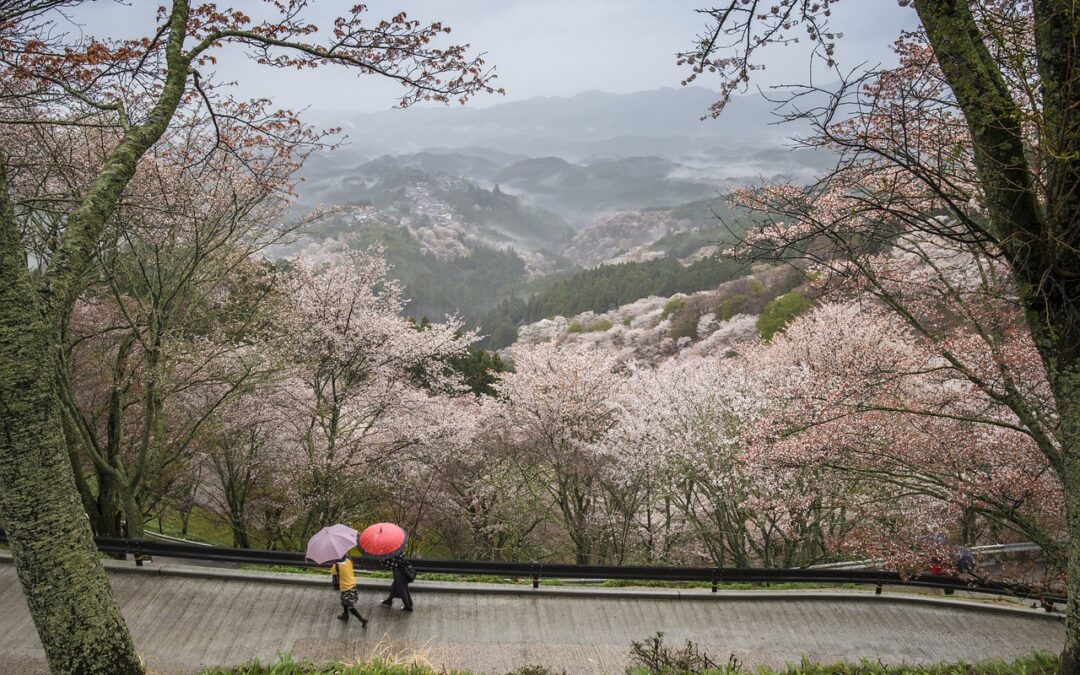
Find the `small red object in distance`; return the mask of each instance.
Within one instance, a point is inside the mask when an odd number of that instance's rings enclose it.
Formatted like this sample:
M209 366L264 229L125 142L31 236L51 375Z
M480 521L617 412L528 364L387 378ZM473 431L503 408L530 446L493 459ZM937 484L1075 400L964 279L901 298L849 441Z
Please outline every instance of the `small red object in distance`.
M400 554L404 551L407 540L407 534L401 527L392 523L376 523L363 530L358 537L358 548L363 554L376 559L385 559Z

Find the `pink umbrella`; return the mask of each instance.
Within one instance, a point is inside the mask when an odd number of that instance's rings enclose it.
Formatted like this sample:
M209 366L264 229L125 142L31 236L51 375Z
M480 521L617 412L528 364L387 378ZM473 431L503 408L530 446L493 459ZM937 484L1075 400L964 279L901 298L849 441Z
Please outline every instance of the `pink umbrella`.
M384 522L375 524L368 527L360 534L357 541L360 551L366 555L377 560L381 560L395 556L403 552L407 541L407 536L404 530L396 524Z
M354 529L340 523L324 528L311 537L306 550L305 557L319 564L340 560L349 550L357 545L358 532Z

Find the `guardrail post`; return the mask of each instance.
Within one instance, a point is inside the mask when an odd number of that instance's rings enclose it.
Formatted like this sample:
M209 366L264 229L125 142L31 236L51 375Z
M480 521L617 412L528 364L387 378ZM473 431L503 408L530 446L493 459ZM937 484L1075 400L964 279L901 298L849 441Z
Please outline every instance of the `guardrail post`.
M542 568L542 564L538 564L534 562L531 567L532 585L534 589L539 589L540 573Z
M882 591L882 583L877 583L875 591L875 595L881 595Z
M718 584L720 573L720 569L714 568L712 572L711 583L711 593L718 593Z

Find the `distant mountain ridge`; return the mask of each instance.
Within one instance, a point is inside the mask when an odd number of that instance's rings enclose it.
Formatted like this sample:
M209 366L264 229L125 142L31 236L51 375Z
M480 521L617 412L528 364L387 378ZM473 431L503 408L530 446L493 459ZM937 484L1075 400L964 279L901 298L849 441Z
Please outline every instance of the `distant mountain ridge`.
M723 196L731 187L781 175L802 182L826 168L832 158L822 152L791 152L782 142L792 128L774 126L773 103L759 95L735 96L721 120L699 121L717 94L699 87L616 94L589 91L575 96L530 99L481 108L417 107L380 113L320 113L327 126L343 126L352 141L337 151L314 153L304 165L294 212L304 214L317 205L335 207L330 216L306 228L293 245L280 247L279 255L325 255L340 247L361 248L380 242L412 302L408 313L420 317L457 311L474 321L504 300L515 306L562 272L632 261L641 266L621 270L665 271L670 277L696 278L701 270L718 266L711 258L731 241L730 226L738 230L740 219L725 206ZM522 318L510 314L497 326L509 335ZM596 279L622 283L608 270L596 269Z
M369 156L385 154L408 154L436 146L457 149L478 146L531 156L555 155L578 161L600 152L621 155L662 155L670 159L742 148L779 147L793 129L773 125L775 104L757 93L733 97L721 119L702 121L701 117L719 96L716 92L698 87L682 87L619 94L591 91L567 97L542 97L493 105L487 108L416 106L403 110L364 113L313 110L308 114L315 122L344 128L355 151Z
M400 189L421 186L443 192L462 192L465 182L520 198L526 206L539 207L580 228L604 214L616 210L674 206L697 200L717 197L734 183L702 175L693 167L655 156L639 156L620 158L595 158L578 164L555 156L532 158L475 149L457 151L425 151L395 156L385 155L350 166L339 157L321 154L313 156L305 168L305 181L299 189L302 205L309 208L320 203L330 205L369 200L381 206L401 198Z

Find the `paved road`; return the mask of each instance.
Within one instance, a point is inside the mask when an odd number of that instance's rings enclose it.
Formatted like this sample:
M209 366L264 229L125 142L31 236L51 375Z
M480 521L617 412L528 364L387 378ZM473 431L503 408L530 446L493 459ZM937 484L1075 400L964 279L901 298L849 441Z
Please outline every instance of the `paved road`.
M374 616L366 631L354 622L344 625L333 618L339 607L328 581L319 578L166 565L140 568L110 561L110 579L141 654L158 673L194 672L204 666L273 660L278 652L291 652L296 658L358 660L373 653L420 651L435 665L501 673L526 664L541 664L572 673L621 673L632 641L662 630L674 643L693 639L722 661L732 653L745 664L779 665L806 656L822 661L868 657L889 663L1010 658L1036 650L1057 651L1064 637L1060 618L1029 610L913 596L848 592L785 592L629 591L472 585L415 583L415 613L365 606ZM11 564L0 564L0 673L45 673L42 653ZM381 599L381 584L365 582L364 600Z

